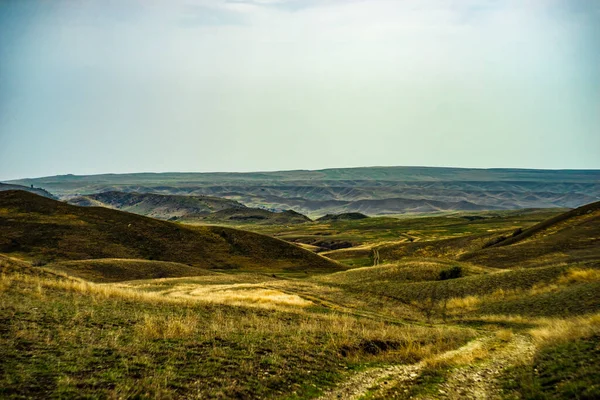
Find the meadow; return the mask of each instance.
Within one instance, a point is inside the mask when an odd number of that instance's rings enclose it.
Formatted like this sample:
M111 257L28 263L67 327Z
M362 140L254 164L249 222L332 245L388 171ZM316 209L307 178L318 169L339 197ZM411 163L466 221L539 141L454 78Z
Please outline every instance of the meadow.
M15 192L0 195L0 245L0 398L191 398L346 399L473 398L540 399L595 398L600 396L598 350L600 335L600 203L572 211L556 210L501 211L306 223L297 226L245 225L254 234L231 227L200 226L160 221L118 211L76 207ZM325 250L319 241L350 242L347 248ZM152 247L169 248L163 255ZM101 223L108 216L112 224Z

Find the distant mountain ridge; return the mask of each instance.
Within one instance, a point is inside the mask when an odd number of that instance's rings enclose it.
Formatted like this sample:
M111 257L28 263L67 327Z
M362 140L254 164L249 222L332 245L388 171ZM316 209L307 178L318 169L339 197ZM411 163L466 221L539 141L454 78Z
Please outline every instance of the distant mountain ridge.
M224 197L251 207L282 211L289 209L314 217L330 214L357 212L374 215L447 211L563 207L572 208L600 200L600 170L546 170L441 168L427 167L370 167L366 168L343 168L312 171L291 171L244 173L152 173L81 176L68 175L13 181L20 184L42 186L63 197L81 194L110 191L143 192L173 195L198 195Z

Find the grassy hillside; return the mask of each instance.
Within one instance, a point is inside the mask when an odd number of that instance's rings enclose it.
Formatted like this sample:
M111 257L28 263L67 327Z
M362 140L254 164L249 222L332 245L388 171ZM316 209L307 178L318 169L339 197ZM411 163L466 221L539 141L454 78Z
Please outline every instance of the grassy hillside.
M188 264L194 267L228 270L252 270L272 272L323 272L341 270L341 266L325 258L283 241L258 234L221 227L188 227L109 209L97 207L77 207L21 191L0 192L0 223L3 227L0 233L0 252L21 256L28 259L39 259L47 261L58 261L105 258L123 258L168 261Z
M473 212L424 218L383 218L307 223L290 226L251 224L245 226L290 240L331 245L346 242L350 247L323 253L362 267L350 269L284 241L255 233L223 227L176 224L104 208L77 207L22 192L0 192L0 253L0 290L0 397L178 398L348 399L467 398L595 398L597 393L597 347L600 328L600 257L597 204L570 211Z
M426 281L434 281L439 280L440 274L445 271L457 266L461 266L461 276L466 276L477 275L487 273L486 269L475 266L467 265L462 265L456 262L434 259L409 259L396 264L384 265L369 267L357 268L347 271L331 274L318 278L319 281L336 284L343 284L371 286L375 287L385 284L391 284L410 283Z
M402 256L406 256L403 246L408 243L416 243L411 249L417 250L421 245L429 247L431 241L453 238L459 239L471 235L487 235L491 238L502 235L506 232L513 232L520 228L527 228L547 219L562 213L562 209L552 209L548 210L524 210L451 213L447 215L396 218L388 217L374 217L356 220L320 221L298 225L283 226L275 225L250 225L243 228L253 231L274 236L295 243L302 243L315 246L317 251L327 251L326 256L351 265L364 266L373 265L372 248L379 248L382 253L381 263L388 261L392 262ZM383 257L383 253L388 244L391 252L399 248L400 254ZM450 246L451 251L456 252L454 247ZM331 249L341 249L331 253ZM430 257L424 253L423 257Z
M392 262L407 257L434 257L458 260L495 268L508 268L544 266L561 262L566 263L600 260L600 202L596 202L568 212L553 216L534 225L518 227L518 219L514 226L503 225L506 229L463 235L453 238L414 241L410 243L398 243L382 246L378 249L381 262ZM480 222L474 221L470 226L476 226Z
M62 261L44 265L44 269L60 272L75 277L94 282L116 282L143 279L155 279L210 275L215 273L203 269L173 262L156 261L129 259L109 259L76 260L74 261Z
M360 316L333 312L327 307L307 301L286 304L263 302L261 307L255 307L241 295L242 303L231 304L225 296L205 300L207 293L201 283L185 285L197 295L162 294L144 290L146 285L136 289L108 284L98 285L29 274L23 269L0 275L0 398L125 398L222 399L226 398L305 399L315 398L329 388L369 366L392 362L412 363L458 347L477 335L473 330L457 327L444 328L390 323ZM227 297L243 291L245 284L229 285ZM154 280L167 285L171 280ZM4 261L0 261L0 271L4 271ZM280 301L282 296L273 296Z
M463 255L460 259L479 264L495 267L528 267L544 265L550 262L560 262L571 263L582 261L600 260L600 202L596 202L542 222L518 234L501 241L494 245Z

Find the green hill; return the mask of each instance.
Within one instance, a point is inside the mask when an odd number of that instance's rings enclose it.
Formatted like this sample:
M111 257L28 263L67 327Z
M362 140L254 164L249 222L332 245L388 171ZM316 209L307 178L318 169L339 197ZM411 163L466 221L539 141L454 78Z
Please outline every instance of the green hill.
M540 266L558 262L571 263L582 261L600 261L600 201L573 210L542 222L528 229L513 235L490 246L462 255L460 259L486 266L507 268Z
M190 227L101 207L78 207L42 197L23 191L0 192L0 252L13 254L26 259L39 259L47 261L60 261L109 258L142 259L183 263L195 267L210 269L274 272L331 272L344 269L339 264L289 243L263 235L222 227Z
M515 229L490 233L460 236L456 238L389 245L379 249L381 262L394 262L407 257L431 257L453 259L493 268L509 268L543 266L559 263L571 263L593 261L600 261L600 202L596 202L545 220L527 229Z

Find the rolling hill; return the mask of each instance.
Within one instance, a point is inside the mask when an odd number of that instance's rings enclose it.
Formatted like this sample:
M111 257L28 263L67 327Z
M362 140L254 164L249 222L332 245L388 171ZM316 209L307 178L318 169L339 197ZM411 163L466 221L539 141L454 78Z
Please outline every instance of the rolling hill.
M524 230L520 229L509 231L466 235L455 238L384 246L378 250L383 262L390 262L407 257L436 257L466 261L479 265L497 268L510 268L542 266L560 263L570 263L594 261L600 262L600 202L595 202L548 219Z
M506 238L482 249L461 256L460 259L479 264L494 267L530 267L543 265L552 262L574 263L580 261L600 261L600 201L579 208L542 222L530 228Z
M45 190L41 188L36 188L32 186L34 185L27 186L11 184L0 183L0 191L19 190L30 192L41 196L53 199L57 199L57 197Z
M199 227L189 227L101 207L78 207L22 191L0 191L0 252L17 255L26 259L41 259L49 262L108 258L139 259L176 262L199 268L226 270L237 270L273 272L309 272L314 273L343 270L341 265L287 242L258 234L222 227L207 226Z
M330 241L352 240L343 259L358 251L373 266L349 269L285 242L253 233L222 227L186 226L101 207L78 207L20 191L0 192L0 254L0 283L0 368L0 398L51 397L289 398L316 399L357 398L482 398L501 393L498 388L503 380L512 385L516 398L532 393L527 373L550 384L536 388L538 395L560 390L564 395L552 398L597 398L598 344L600 329L600 289L599 202L566 212L559 210L500 211L413 218L382 217L318 222L288 226L249 225L260 231L278 230L281 237Z
M133 280L170 278L201 276L211 275L216 273L207 270L178 263L172 262L143 260L135 259L116 259L108 258L106 259L98 259L66 261L57 262L45 265L44 269L66 274L69 276L83 279L87 281L101 283L126 281Z

